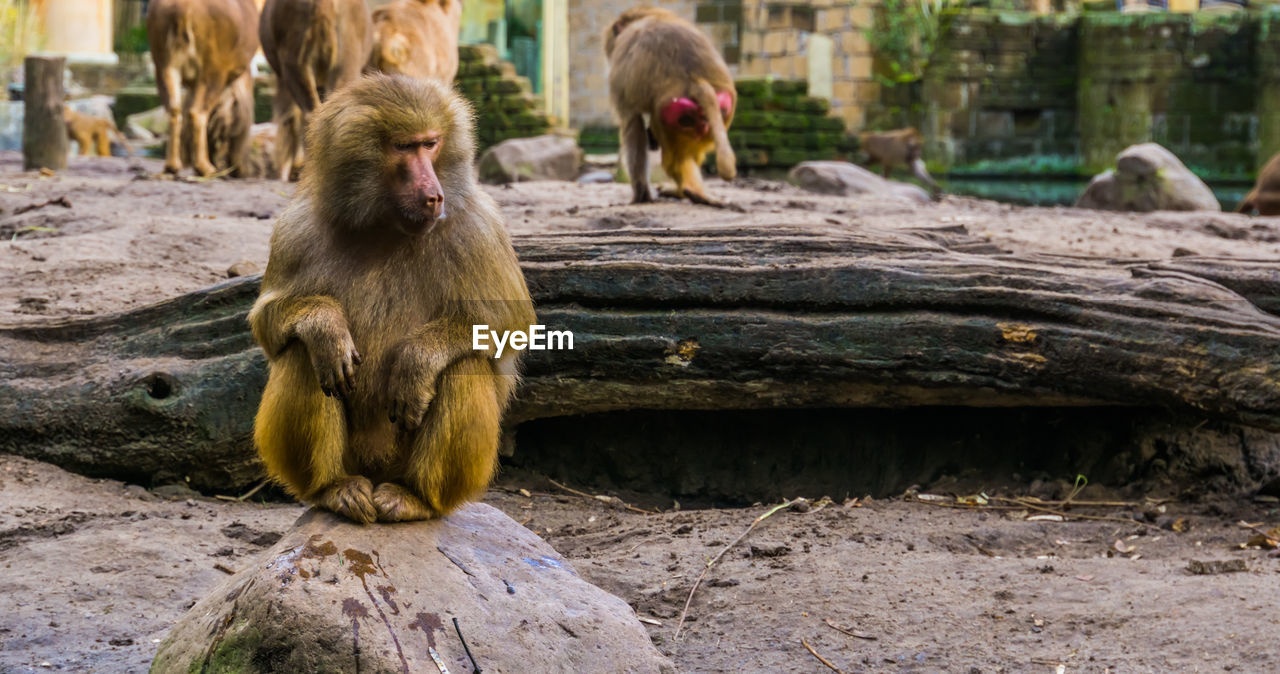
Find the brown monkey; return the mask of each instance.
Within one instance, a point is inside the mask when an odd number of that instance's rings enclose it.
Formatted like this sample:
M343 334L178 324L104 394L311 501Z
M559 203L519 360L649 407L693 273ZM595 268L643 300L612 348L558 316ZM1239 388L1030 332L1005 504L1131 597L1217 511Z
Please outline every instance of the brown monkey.
M1256 210L1259 215L1269 216L1274 215L1280 215L1280 153L1270 159L1259 173L1255 186L1238 206L1235 212L1244 213L1252 213Z
M648 149L650 140L660 148L663 170L676 181L674 197L687 197L696 203L724 206L706 196L700 168L709 150L715 149L718 174L727 181L736 177L736 159L726 132L732 120L736 103L736 88L727 66L708 38L689 22L662 8L643 7L626 10L607 30L603 41L610 68L609 78L611 101L620 122L620 143L634 193L633 204L652 201L649 185Z
M183 167L183 156L187 155L198 174L207 176L217 170L210 158L208 129L212 110L223 105L237 80L249 72L251 59L258 48L257 30L258 14L253 0L151 0L146 17L147 34L156 71L158 94L169 115L170 139L166 154L165 171L177 174ZM249 123L234 126L238 135L229 138L229 154L231 158L241 157L248 140Z
M883 177L888 179L893 169L900 164L910 168L914 176L927 185L935 197L941 192L941 188L928 173L922 160L923 136L914 126L901 129L879 132L865 132L859 135L860 143L863 150L869 157L868 166L881 163Z
M458 70L458 43L461 21L461 0L397 0L375 10L372 15L373 33L373 44L367 66L368 70L420 78L435 78L447 83L452 82Z
M255 441L270 476L301 499L359 522L413 520L441 516L484 491L496 467L500 419L516 383L517 353L509 349L498 358L472 348L473 325L487 325L494 331L527 331L536 319L526 285L495 201L477 186L473 173L474 139L472 111L464 100L440 81L374 74L339 90L318 108L307 132L308 164L294 200L276 223L260 296L249 316L253 334L268 356L270 373L255 424Z
M128 154L132 156L132 149L127 140L119 130L112 119L96 117L77 113L69 107L64 106L63 111L69 139L78 143L80 155L94 154L105 157L111 156L111 141L115 140L123 146Z
M307 116L333 91L359 77L368 58L371 38L369 12L363 0L266 0L259 26L259 35L264 53L277 79L273 116L278 127L275 162L281 180L288 180L292 170L301 167L303 157L302 136Z

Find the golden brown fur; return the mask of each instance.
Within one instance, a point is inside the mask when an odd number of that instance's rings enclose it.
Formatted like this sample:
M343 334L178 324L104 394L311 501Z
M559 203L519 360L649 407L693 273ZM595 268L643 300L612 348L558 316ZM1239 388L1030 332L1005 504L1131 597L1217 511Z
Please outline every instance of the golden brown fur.
M275 163L281 180L287 180L293 170L300 168L303 160L303 133L308 115L332 92L359 77L368 58L371 39L369 12L363 0L266 0L258 29L263 51L277 79L273 116L278 126Z
M909 168L917 178L923 182L936 194L941 189L925 169L922 158L923 140L922 134L912 126L900 129L880 132L864 132L859 136L862 149L869 157L868 166L880 163L883 177L888 179L893 169L900 164Z
M461 0L397 0L375 10L372 15L373 43L368 63L369 70L420 78L435 78L447 83L452 82L458 70L458 41L461 23Z
M129 144L112 119L84 115L64 106L64 117L69 139L78 143L80 155L111 156L111 140L115 140L123 146L128 154L132 155L132 149Z
M1242 213L1257 213L1265 216L1280 215L1280 155L1273 156L1259 173L1255 186L1238 206L1236 211Z
M643 7L627 10L605 31L604 44L610 67L610 99L619 119L622 151L633 188L633 203L650 202L648 152L650 134L662 151L662 168L676 182L675 195L701 203L717 204L706 195L700 168L708 152L715 148L718 174L728 181L736 177L736 159L727 137L737 99L733 78L721 56L703 33L689 22L662 8ZM662 107L673 99L682 97L695 101L705 116L710 132L699 135L662 123ZM726 117L720 114L716 93L729 92L733 102ZM650 120L646 131L645 116Z
M147 33L156 72L158 93L162 104L168 111L171 135L164 170L177 174L183 167L185 154L199 175L210 175L218 169L211 159L209 143L210 115L215 108L240 105L232 86L249 71L251 60L258 47L257 31L258 13L252 0L151 0L146 19ZM242 125L230 119L225 128L235 134L227 138L230 166L234 168L246 147L251 120Z
M537 318L496 202L478 187L473 176L474 135L471 110L464 100L440 82L372 74L339 91L317 109L308 130L308 164L297 195L276 224L261 294L249 316L253 334L268 356L271 371L255 424L255 441L270 476L301 499L363 522L405 520L441 516L484 491L496 466L500 419L515 385L518 352L507 350L499 360L471 348L471 326L485 323L495 330L527 330ZM434 171L448 207L446 216L425 225L405 214L404 182L396 163L403 140L439 131Z

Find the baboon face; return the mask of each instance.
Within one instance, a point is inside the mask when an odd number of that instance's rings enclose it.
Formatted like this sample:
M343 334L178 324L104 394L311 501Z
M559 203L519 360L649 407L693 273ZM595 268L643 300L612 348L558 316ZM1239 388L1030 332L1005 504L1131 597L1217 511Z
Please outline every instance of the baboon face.
M387 157L392 166L392 175L389 193L396 202L396 207L403 219L401 226L410 234L421 232L446 215L443 189L436 175L434 166L439 156L443 141L443 133L437 130L429 130L424 133L393 139Z

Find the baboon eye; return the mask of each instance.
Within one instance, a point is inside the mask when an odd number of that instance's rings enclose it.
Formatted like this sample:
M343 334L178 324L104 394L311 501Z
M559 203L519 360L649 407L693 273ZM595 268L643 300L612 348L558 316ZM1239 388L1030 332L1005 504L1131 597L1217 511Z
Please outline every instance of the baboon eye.
M406 152L410 152L414 150L419 144L411 142L409 143L395 143L394 147L397 151Z
M421 145L427 149L431 149L435 147L439 144L440 140L439 138L432 138L423 141Z

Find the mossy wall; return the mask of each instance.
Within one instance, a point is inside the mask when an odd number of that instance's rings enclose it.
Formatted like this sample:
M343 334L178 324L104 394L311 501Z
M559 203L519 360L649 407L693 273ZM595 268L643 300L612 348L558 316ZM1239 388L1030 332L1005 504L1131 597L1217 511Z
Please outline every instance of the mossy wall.
M1091 172L1113 165L1115 155L1130 144L1151 140L1162 144L1203 174L1248 177L1259 163L1257 109L1259 85L1258 50L1260 28L1267 19L1240 14L1227 15L1163 14L1127 15L1102 13L1087 15L1080 22L1080 76L1078 96L1082 168Z
M1152 140L1166 146L1201 175L1224 178L1249 176L1280 147L1280 13L1194 14L1089 12L1076 16L1045 16L977 9L953 9L944 13L944 30L919 90L905 101L889 96L881 109L913 111L898 123L919 123L930 140L927 157L944 168L1018 164L1021 157L1063 157L1052 166L1090 174L1111 166L1117 153L1130 144Z

